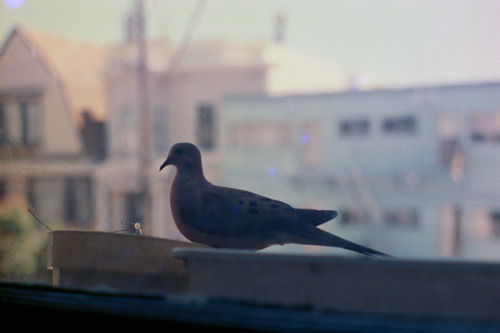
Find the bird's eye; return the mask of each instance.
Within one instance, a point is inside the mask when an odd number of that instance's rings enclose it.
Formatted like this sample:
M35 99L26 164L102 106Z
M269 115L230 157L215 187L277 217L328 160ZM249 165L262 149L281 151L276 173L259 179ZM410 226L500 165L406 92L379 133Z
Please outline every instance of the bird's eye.
M182 150L180 149L176 149L175 152L177 155L181 155L182 154Z

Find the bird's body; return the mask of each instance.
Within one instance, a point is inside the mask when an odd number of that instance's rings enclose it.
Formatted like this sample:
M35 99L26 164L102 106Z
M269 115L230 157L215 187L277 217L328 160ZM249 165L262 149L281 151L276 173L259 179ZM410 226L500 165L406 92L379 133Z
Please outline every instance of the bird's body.
M161 171L167 164L176 166L177 172L172 185L170 197L170 203L173 217L177 227L184 236L191 241L219 248L248 249L262 249L272 245L292 243L340 247L368 255L388 256L382 253L340 238L316 227L336 217L338 212L330 210L296 209L285 203L247 191L232 188L216 186L207 181L203 173L201 155L197 147L189 143L178 143L172 147L166 160L160 168Z

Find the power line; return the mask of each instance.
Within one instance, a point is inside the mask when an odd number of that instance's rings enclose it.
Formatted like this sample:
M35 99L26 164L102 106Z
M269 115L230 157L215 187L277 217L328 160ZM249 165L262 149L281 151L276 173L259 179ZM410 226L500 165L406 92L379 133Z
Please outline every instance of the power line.
M168 71L173 71L177 67L183 56L192 38L193 33L203 14L206 6L207 0L199 0L196 6L190 16L187 24L184 31L182 40L181 40L169 61Z

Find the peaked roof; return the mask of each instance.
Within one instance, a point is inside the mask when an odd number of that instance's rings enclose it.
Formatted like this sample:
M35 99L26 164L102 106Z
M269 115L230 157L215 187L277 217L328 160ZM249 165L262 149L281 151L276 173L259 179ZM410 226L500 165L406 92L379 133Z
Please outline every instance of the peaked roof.
M0 54L4 52L9 42L16 35L36 50L45 65L52 74L60 83L64 90L66 100L76 123L80 124L82 112L86 110L90 112L94 119L102 121L106 119L107 115L106 98L104 81L101 77L107 57L108 47L88 42L78 41L27 28L22 26L16 26L5 42Z
M151 71L168 72L174 70L187 71L223 67L266 68L268 72L266 87L269 93L276 95L295 93L326 92L345 90L347 79L342 70L330 61L290 49L284 45L271 42L206 41L189 44L180 54L179 59L172 59L175 49L169 40L161 39L156 41L148 41L148 60ZM34 48L48 69L59 81L65 92L67 102L76 124L80 124L82 111L88 110L95 120L104 121L107 117L107 107L104 75L131 67L135 56L135 46L129 43L120 43L116 45L101 45L89 42L78 41L19 26L13 29L0 51L0 56L13 36L17 36Z

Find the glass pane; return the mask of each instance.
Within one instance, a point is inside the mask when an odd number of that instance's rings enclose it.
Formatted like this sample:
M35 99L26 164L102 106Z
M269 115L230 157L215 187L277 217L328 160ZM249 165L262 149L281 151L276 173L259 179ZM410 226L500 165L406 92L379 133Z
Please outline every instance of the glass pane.
M423 259L432 261L453 258L460 262L500 261L500 80L499 3L492 1L353 0L349 1L270 1L190 0L151 1L47 0L43 1L3 1L0 5L0 268L0 280L38 281L53 284L51 271L46 275L48 229L79 231L152 241L178 241L193 247L197 241L213 247L265 247L256 253L340 256L352 259L363 254L334 246L320 237L324 231L404 260ZM161 266L154 255L139 246L109 247L110 257L123 264L138 253L147 253L140 264L129 265L120 280L140 287L138 267L148 266L153 272ZM203 172L198 169L197 151L170 150L176 143L191 142L200 149Z

